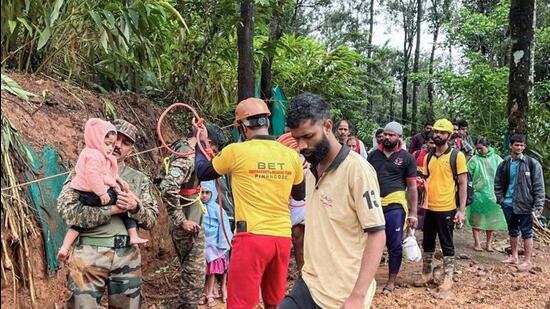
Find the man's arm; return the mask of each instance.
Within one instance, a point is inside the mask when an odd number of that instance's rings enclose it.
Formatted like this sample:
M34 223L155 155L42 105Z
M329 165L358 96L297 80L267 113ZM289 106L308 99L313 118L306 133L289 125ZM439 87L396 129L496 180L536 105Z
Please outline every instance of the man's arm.
M467 177L467 173L463 173L459 175L458 174L459 192L459 208L455 217L458 222L456 223L463 223L464 221L465 210L467 198L467 184L468 180Z
M186 219L180 203L180 196L179 192L181 188L181 185L189 181L192 174L193 166L193 158L177 158L171 162L168 172L160 184L160 188L162 197L165 202L168 214L172 222L175 226L179 226Z
M417 211L418 195L416 177L407 177L406 181L407 185L407 197L408 211L408 215L407 222L411 228L416 228L418 220L417 217Z
M59 212L68 226L77 226L83 229L88 229L109 223L112 215L125 212L117 207L112 206L90 207L82 204L79 200L79 193L70 187L70 177L62 189L57 201L57 208Z
M301 183L297 185L293 185L292 188L291 195L293 199L298 201L306 199L305 198L305 178Z
M539 162L535 161L534 168L532 172L531 170L533 180L532 187L534 204L533 205L535 210L543 209L545 201L545 193L544 180L542 168ZM531 160L535 160L532 157Z
M505 190L503 180L504 182L503 173L505 162L506 161L502 161L499 165L496 172L494 183L494 191L496 199L496 204L501 204L504 199Z
M145 229L149 229L153 228L156 222L156 219L159 213L157 201L152 193L152 188L151 183L145 176L141 183L141 195L136 198L138 198L136 208L128 211L129 217L139 222L141 226Z
M379 266L385 245L386 239L385 230L381 229L373 232L367 232L367 240L361 261L361 265L357 280L350 295L344 304L342 308L363 308L366 295L367 295L369 288Z
M197 144L195 151L195 171L197 176L199 180L203 181L214 180L222 176L216 172L213 166L212 161L208 160L202 152ZM200 142L204 144L203 140Z

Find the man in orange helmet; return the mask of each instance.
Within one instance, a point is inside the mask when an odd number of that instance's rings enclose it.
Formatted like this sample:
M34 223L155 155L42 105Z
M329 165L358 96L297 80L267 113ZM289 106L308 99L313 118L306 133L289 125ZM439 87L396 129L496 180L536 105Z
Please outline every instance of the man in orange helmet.
M291 245L291 226L288 202L290 196L297 200L304 199L303 173L302 164L296 151L290 149L277 141L268 134L270 112L264 101L256 98L248 98L237 105L235 112L235 124L246 141L226 146L211 162L197 149L195 158L196 172L200 180L211 180L228 173L232 175L231 184L234 197L236 229L228 277L228 308L237 309L253 309L259 302L259 293L260 287L265 308L275 308L284 298Z

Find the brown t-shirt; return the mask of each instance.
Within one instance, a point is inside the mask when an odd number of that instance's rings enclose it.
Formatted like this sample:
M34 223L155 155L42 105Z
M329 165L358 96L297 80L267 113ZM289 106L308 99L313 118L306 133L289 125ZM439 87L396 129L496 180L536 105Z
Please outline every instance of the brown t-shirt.
M324 174L318 177L314 174L308 173L306 180L306 224L304 250L305 263L302 272L302 276L307 285L316 304L323 308L340 308L350 295L358 276L368 233L385 229L385 222L380 199L379 187L375 170L369 163L347 147L343 146L340 152ZM364 309L369 307L376 288L376 282L373 280L366 298Z

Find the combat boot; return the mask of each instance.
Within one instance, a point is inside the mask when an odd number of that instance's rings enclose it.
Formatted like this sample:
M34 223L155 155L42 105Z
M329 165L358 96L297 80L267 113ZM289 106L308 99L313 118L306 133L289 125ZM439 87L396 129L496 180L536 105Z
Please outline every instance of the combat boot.
M442 284L438 287L438 291L441 292L447 292L451 290L453 283L453 279L454 269L455 265L454 256L445 256L444 259L444 266L445 276Z
M432 265L434 254L433 252L424 252L423 257L423 262L421 278L414 282L413 285L416 287L424 287L426 286L433 281L432 272Z

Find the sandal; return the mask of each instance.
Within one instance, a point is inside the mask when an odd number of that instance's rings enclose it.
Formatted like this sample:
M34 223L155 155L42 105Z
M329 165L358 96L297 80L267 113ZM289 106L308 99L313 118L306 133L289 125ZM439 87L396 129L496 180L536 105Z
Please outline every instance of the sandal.
M214 297L210 296L211 297L207 297L207 301L206 306L208 308L213 308L215 307L217 303Z
M207 299L206 294L202 293L199 299L199 300L198 304L201 305L205 305L207 303Z
M382 294L388 296L392 294L395 289L395 287L391 288L391 289L387 287L384 287L382 291Z

